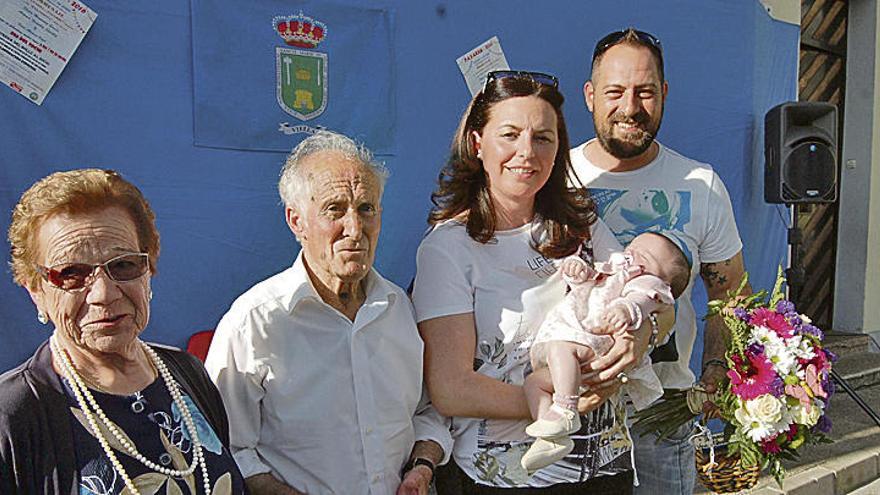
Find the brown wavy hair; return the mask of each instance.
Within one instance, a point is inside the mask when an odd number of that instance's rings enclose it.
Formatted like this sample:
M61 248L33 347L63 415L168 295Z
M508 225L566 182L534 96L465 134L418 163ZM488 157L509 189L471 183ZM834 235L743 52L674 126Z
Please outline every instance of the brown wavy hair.
M428 219L430 225L465 216L464 222L469 236L476 241L485 244L494 238L496 227L496 212L489 193L488 179L481 160L477 158L473 132L481 133L490 118L493 106L509 98L535 96L549 103L556 113L559 145L550 176L545 184L535 196L535 210L546 234L539 239L533 238L532 247L547 258L559 258L574 253L590 235L590 227L596 220L595 208L586 190L582 186L575 189L569 187L569 182L580 185L572 169L569 154L570 145L562 111L563 95L553 86L540 83L527 76L516 76L491 80L482 91L473 98L461 119L452 143L450 157L439 175L437 190L431 194L433 206Z

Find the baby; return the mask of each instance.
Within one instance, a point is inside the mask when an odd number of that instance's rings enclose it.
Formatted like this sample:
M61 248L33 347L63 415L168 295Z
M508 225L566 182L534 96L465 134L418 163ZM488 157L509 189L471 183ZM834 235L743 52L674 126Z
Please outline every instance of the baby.
M576 255L564 259L561 265L562 274L571 290L559 304L550 311L538 331L530 351L533 370L549 367L552 382L538 375L530 375L524 385L530 408L536 420L526 428L526 433L537 438L520 462L530 474L563 458L573 449L574 443L568 436L581 428L577 409L578 393L581 382L581 363L606 353L614 343L611 334L639 329L645 318L669 305L683 292L689 282L690 270L687 258L679 247L663 234L645 233L636 237L622 253L614 253L606 263L596 263L595 269ZM638 409L644 408L662 395L662 388L646 354L638 368L628 373L625 389Z

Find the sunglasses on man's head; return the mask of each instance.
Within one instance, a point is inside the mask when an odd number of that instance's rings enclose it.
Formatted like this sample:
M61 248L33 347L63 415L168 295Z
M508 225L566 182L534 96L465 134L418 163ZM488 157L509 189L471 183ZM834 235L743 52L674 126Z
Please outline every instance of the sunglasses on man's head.
M501 70L495 70L497 71L492 71L487 74L484 86L484 91L489 84L497 80L509 78L515 78L530 79L540 84L550 86L554 88L558 88L558 79L554 76L546 73L527 71Z
M662 57L662 46L660 40L652 34L643 31L632 29L626 29L624 30L616 31L609 34L599 40L595 47L592 59L593 63L603 53L611 47L619 43L631 30L640 41L653 49Z
M68 291L74 291L82 289L91 283L98 269L104 269L111 280L118 282L125 282L134 280L144 275L149 268L149 255L145 253L127 253L113 258L103 263L98 264L78 263L61 263L48 267L36 266L42 278L57 288Z

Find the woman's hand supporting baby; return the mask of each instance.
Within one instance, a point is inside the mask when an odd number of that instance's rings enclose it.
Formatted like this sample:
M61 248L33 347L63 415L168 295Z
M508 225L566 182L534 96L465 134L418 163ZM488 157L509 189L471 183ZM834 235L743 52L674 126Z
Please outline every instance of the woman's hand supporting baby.
M608 333L613 337L614 343L607 353L587 363L582 363L581 369L584 376L584 384L592 388L606 388L618 383L617 377L619 373L628 371L640 363L650 344L652 331L650 320L646 318L642 326L637 331L616 331L609 329L599 330L595 333ZM657 340L662 341L672 328L675 320L674 308L670 306L668 310L657 314L658 325L660 330Z

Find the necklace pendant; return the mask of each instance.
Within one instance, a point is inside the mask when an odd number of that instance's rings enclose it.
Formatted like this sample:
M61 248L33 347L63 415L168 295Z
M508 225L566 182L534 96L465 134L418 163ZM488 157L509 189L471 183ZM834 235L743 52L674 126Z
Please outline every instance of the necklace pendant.
M145 399L141 392L135 392L135 401L131 405L131 410L136 414L143 412L145 408Z

